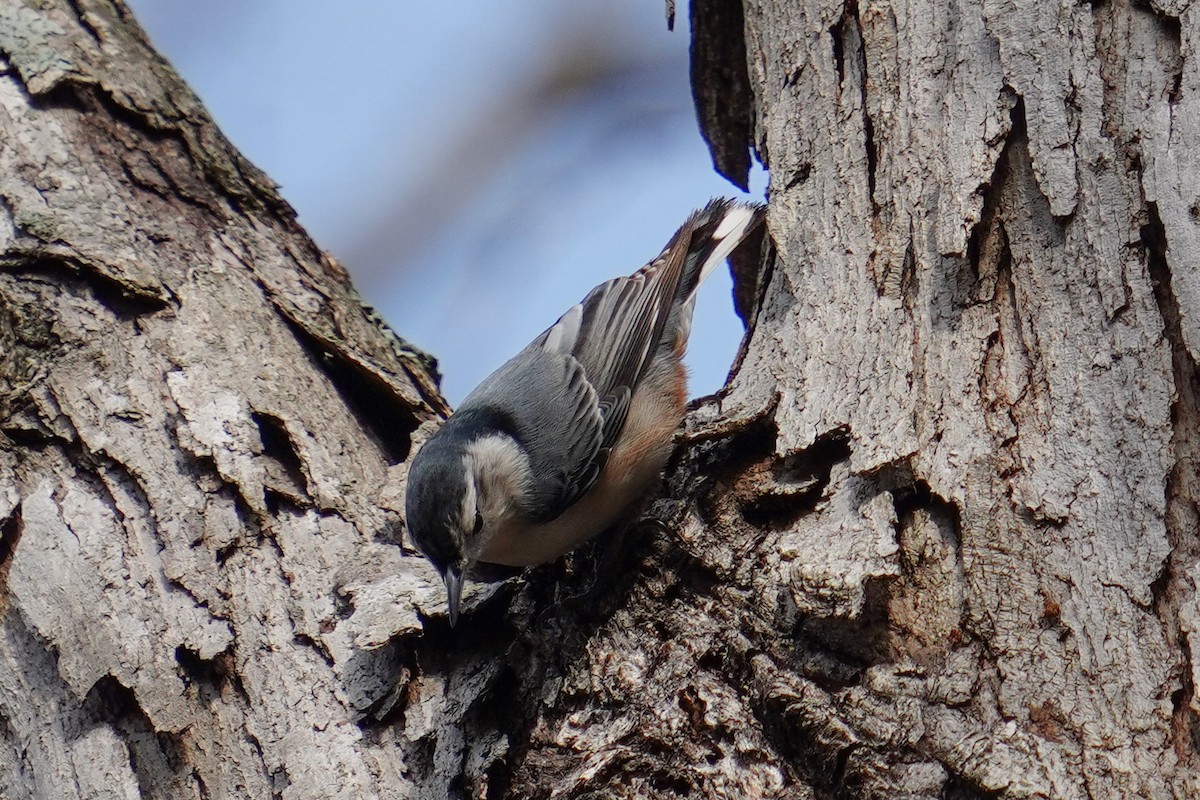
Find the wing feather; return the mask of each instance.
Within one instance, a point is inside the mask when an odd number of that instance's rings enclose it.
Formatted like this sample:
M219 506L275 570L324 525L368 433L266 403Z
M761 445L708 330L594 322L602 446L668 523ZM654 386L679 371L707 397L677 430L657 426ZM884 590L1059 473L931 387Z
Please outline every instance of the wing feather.
M537 522L548 521L556 517L591 487L607 459L604 437L603 407L582 365L572 355L547 349L552 342L543 336L487 378L463 402L455 415L478 412L492 419L504 418L507 432L521 444L529 458L532 475L528 507L521 509L526 516Z
M722 260L761 216L760 207L738 206L726 201L714 201L686 221L659 256L630 276L613 279L599 285L519 354L490 376L464 401L462 408L503 409L512 419L513 435L520 440L529 456L533 474L532 501L525 513L539 522L552 520L590 489L601 472L625 424L633 394L644 373L666 339L677 341L676 329L690 318L690 307L697 283Z

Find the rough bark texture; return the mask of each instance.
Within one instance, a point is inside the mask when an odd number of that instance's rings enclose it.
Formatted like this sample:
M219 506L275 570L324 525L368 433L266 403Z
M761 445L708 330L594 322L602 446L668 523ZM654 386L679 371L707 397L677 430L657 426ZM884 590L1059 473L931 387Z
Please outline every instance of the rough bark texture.
M1190 5L941 0L871 3L696 0L692 8L697 105L719 169L744 181L750 145L770 169L773 256L759 271L739 265L738 309L752 326L729 388L693 411L651 523L507 583L471 587L461 628L448 629L440 585L424 561L395 547L405 459L442 407L425 360L373 322L337 265L314 249L268 181L233 151L117 2L0 0L0 797L272 797L1183 798L1200 796L1200 712L1192 654L1200 627L1198 359L1200 352L1200 119L1195 10Z
M421 564L374 540L398 522L379 490L409 451L411 433L442 406L422 358L382 332L355 296L342 269L314 248L268 180L236 154L171 70L154 54L122 5L97 2L0 3L0 521L0 797L361 797L406 784L403 760L368 741L356 720L364 694L393 680L393 665L352 645L343 621L357 571L392 561ZM392 624L420 631L415 601L394 609ZM425 580L426 571L390 570L396 580Z

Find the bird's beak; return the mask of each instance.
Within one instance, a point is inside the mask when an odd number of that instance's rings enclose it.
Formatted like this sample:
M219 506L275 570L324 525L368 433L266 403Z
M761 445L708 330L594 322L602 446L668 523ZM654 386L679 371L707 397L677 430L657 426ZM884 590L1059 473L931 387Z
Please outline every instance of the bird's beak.
M442 575L447 592L448 599L449 617L451 628L456 625L459 617L462 588L462 572L459 566L451 566Z

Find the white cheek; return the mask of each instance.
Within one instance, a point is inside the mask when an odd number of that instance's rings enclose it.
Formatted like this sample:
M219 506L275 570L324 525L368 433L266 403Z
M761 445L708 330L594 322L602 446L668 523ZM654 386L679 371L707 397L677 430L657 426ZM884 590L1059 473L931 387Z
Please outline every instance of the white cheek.
M466 490L463 495L462 504L459 512L460 530L467 531L472 531L474 528L474 524L477 508L477 491L474 478L466 480Z
M518 499L526 492L531 478L528 460L517 444L508 436L498 434L481 438L471 445L465 458L468 474L472 475L477 495L472 492L472 499L483 516L486 528L492 532L503 526L519 507ZM475 509L473 504L471 523Z

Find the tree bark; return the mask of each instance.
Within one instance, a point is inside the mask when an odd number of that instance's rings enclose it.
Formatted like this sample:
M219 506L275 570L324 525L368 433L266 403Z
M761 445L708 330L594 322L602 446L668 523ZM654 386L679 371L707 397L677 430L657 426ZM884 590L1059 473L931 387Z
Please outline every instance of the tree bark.
M402 759L356 724L364 694L395 679L390 658L363 655L345 633L346 598L359 572L397 562L420 564L379 539L398 519L378 494L410 450L410 433L443 409L427 360L381 329L353 292L343 269L313 246L269 181L235 152L118 2L8 2L0 3L0 269L0 598L0 795L6 798L108 797L223 798L392 796L408 783ZM417 599L393 609L396 629L420 632ZM412 582L429 576L400 567L391 576Z
M650 522L512 581L470 587L460 628L449 629L440 582L424 560L399 547L404 461L444 409L430 360L402 343L361 304L341 267L311 244L270 182L232 149L117 0L0 1L0 797L355 798L363 797L1180 798L1200 796L1200 709L1191 654L1200 623L1199 453L1200 252L1197 12L1187 3L1057 5L1029 0L854 2L694 0L691 11L697 115L721 173L745 185L751 148L771 171L770 252L737 263L737 305L750 330L727 389L694 405Z

